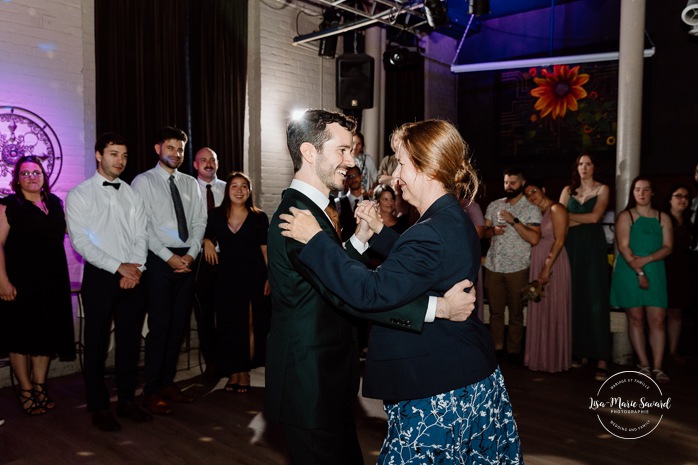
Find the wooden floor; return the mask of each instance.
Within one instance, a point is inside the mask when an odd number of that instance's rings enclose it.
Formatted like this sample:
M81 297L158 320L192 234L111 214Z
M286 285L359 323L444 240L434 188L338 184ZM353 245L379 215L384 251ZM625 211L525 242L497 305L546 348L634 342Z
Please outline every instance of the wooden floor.
M260 414L263 402L263 368L253 372L253 389L246 395L223 392L223 380L217 383L206 383L197 368L179 371L178 385L198 398L193 405L177 405L174 414L156 417L151 423L139 424L122 421L123 430L116 433L103 433L92 427L84 403L82 378L77 374L49 380L50 391L58 404L57 408L40 417L30 418L21 412L10 388L0 389L0 414L7 421L0 429L0 464L25 465L65 465L88 464L112 465L181 464L229 465L233 464L274 465L287 463L279 431L266 424ZM698 464L698 359L693 358L680 367L666 367L673 381L664 389L672 398L671 408L655 431L648 436L635 440L623 440L608 434L587 406L600 385L592 379L593 367L585 366L560 374L542 374L523 369L502 368L512 401L522 441L525 461L529 465L655 464L668 465ZM380 402L360 397L356 411L357 423L367 465L374 463L384 434L385 424Z

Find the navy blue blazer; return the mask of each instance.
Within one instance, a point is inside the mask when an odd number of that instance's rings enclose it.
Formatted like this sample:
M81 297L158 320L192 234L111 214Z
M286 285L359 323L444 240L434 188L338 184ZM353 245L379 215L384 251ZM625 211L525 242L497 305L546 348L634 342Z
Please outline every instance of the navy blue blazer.
M454 196L447 194L436 201L413 226L400 236L387 227L371 240L371 249L387 256L386 261L375 270L370 270L363 263L349 258L339 245L324 234L316 234L298 256L329 290L358 310L392 308L410 301L423 294L442 295L457 282L466 278L476 283L481 258L478 235L472 223ZM438 319L430 324L425 324L421 334L400 331L377 324L371 330L363 393L367 396L392 401L423 398L464 387L487 377L495 370L497 364L491 335L474 312L464 323Z

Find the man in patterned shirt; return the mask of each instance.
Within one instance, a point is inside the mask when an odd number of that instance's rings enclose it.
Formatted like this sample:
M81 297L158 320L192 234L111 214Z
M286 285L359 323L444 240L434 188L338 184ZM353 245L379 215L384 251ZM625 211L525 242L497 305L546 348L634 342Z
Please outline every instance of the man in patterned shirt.
M531 247L540 241L540 230L541 214L540 209L529 203L523 194L525 182L523 171L517 167L509 167L504 172L504 181L505 197L494 201L488 206L485 216L485 238L491 238L491 242L484 265L486 269L485 290L489 299L489 328L499 355L504 352L504 317L505 305L509 310L509 317L506 348L509 365L517 367L522 366L523 306L520 296L520 290L528 283Z

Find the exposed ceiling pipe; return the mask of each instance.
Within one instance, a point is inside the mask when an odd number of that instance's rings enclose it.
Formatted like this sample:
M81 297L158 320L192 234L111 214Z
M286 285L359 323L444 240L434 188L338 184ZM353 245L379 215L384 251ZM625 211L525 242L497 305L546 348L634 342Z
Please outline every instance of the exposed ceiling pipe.
M385 0L375 0L373 11L375 12L375 7L378 3L391 7L378 13L369 13L344 4L344 0L335 1L327 0L314 0L323 4L352 13L363 18L350 23L345 23L333 28L325 29L321 31L298 36L293 39L293 45L298 45L344 33L353 30L370 26L371 24L381 23L404 30L410 31L417 27L426 23L425 16L417 11L423 7L423 2L421 1L406 6L395 1ZM395 22L398 16L404 13L424 19L424 21L407 27ZM385 18L395 17L390 20Z

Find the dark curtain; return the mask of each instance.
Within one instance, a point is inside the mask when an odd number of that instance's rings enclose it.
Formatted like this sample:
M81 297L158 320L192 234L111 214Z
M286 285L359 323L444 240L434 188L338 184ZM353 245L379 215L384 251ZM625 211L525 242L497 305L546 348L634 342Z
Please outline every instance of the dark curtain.
M219 177L224 180L227 172L243 169L243 155L247 49L247 1L213 0L199 0L191 11L190 69L192 96L191 106L192 112L192 147L195 153L200 147L209 146L219 155Z
M127 138L129 145L129 163L122 177L127 181L156 164L157 160L153 147L155 131L162 126L174 125L190 133L190 148L196 149L207 144L219 153L222 167L242 167L242 143L246 65L245 53L231 55L233 50L246 50L247 1L203 0L95 0L96 100L96 135L108 131L119 132ZM181 167L187 173L191 162L189 158Z
M405 123L424 120L424 61L423 57L419 57L414 63L401 67L387 67L385 71L385 130L386 134L384 154L388 155L393 153L388 136L398 127Z

